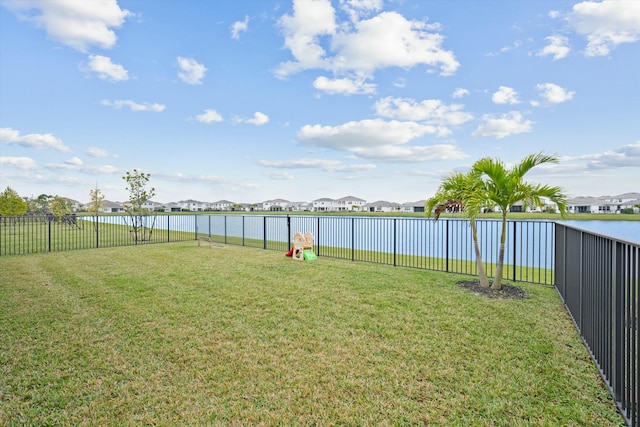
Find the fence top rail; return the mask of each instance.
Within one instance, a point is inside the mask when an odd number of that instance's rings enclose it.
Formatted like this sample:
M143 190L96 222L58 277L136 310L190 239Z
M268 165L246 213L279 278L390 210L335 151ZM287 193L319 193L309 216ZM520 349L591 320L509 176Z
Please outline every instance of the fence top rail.
M591 230L563 223L560 221L555 221L556 225L577 231L582 233L604 238L627 245L638 248L640 248L640 243L636 241L628 240L615 236L604 233Z

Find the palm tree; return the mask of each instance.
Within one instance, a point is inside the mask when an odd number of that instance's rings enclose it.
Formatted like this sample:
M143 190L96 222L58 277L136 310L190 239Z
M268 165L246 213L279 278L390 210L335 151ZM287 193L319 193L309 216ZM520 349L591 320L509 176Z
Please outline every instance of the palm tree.
M507 221L507 215L511 207L517 202L522 202L524 208L531 205L539 207L544 205L542 198L547 198L556 203L563 218L567 211L567 198L560 187L552 187L547 185L533 184L524 181L524 175L534 167L546 163L558 163L557 157L539 153L527 156L519 163L508 169L500 159L482 158L473 165L472 170L482 175L486 192L487 199L493 204L499 207L502 213L502 225L498 261L496 272L491 288L498 290L502 287L501 283L504 261Z
M481 174L474 171L465 174L457 172L442 181L436 194L427 201L425 209L428 216L434 215L437 221L441 213L447 210L460 211L464 211L469 220L472 233L477 269L480 285L488 288L489 286L482 259L475 220L477 216L485 205L486 197L483 181L481 179Z

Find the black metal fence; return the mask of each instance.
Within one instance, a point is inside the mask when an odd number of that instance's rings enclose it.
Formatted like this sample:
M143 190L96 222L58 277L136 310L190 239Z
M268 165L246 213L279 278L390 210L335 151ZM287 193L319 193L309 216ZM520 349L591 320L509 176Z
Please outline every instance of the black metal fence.
M133 218L124 215L95 217L68 215L58 219L52 215L32 215L17 217L0 217L0 255L17 255L48 252L157 243L194 239L193 217L177 215L152 215Z
M469 222L465 220L447 219L368 217L300 216L274 215L270 216L244 215L197 215L196 220L196 233L221 243L234 244L288 252L295 231L305 232L309 231L315 236L314 249L317 255L344 259L475 275L477 272ZM553 285L554 235L553 221L508 221L508 239L506 243L504 277L511 280ZM488 276L494 274L497 261L501 224L499 220L477 220L477 226L485 265Z
M638 400L640 395L638 356L638 310L640 263L640 245L565 225L556 223L555 259L556 273L556 287L574 321L602 376L629 426L640 425Z

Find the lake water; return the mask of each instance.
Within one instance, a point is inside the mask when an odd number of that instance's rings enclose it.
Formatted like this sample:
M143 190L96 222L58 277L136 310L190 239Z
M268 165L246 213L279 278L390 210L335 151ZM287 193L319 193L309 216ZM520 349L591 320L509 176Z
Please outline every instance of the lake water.
M591 220L567 220L565 221L559 221L560 223L606 235L612 237L640 244L640 221L613 221Z

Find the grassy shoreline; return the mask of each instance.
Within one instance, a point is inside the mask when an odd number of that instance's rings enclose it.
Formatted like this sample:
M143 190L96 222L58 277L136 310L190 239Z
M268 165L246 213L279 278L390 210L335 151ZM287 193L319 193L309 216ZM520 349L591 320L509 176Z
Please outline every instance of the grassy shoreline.
M210 249L192 242L113 248L0 259L0 377L0 425L136 425L141 424L222 425L388 425L392 424L541 426L545 425L618 426L625 425L553 287L519 284L530 296L522 301L485 300L454 285L465 276L324 258L312 263L292 261L280 253L226 245Z

